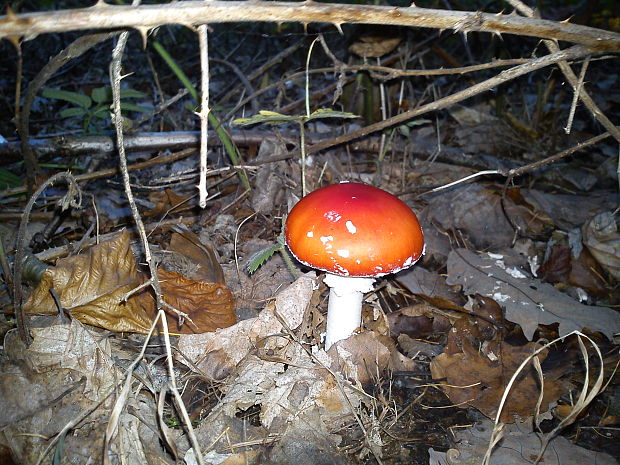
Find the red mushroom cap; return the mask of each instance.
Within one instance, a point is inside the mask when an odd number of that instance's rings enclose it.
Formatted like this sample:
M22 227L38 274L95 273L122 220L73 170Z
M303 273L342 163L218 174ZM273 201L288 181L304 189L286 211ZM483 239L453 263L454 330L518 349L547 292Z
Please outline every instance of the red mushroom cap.
M380 276L398 271L414 264L424 252L423 233L416 216L408 206L394 195L369 185L348 182L328 186L314 191L299 201L293 208L287 218L285 226L285 241L295 258L305 265L342 276Z

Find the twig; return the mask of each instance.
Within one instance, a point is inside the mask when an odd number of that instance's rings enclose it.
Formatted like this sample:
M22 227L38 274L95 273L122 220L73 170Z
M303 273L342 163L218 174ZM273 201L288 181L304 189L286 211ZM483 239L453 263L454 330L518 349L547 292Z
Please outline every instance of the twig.
M179 152L164 156L155 157L149 160L131 165L127 167L127 171L134 171L162 164L170 163L177 160L182 159L196 152L196 148L189 148ZM119 168L117 167L73 176L76 182L81 182L113 176L119 174ZM20 194L27 192L27 187L20 187L9 189L0 192L0 197Z
M338 66L320 68L309 70L311 74L319 73L338 72L345 72L368 71L372 73L374 78L385 81L404 77L411 77L435 75L445 75L462 74L500 67L511 66L527 63L531 61L530 59L512 59L510 60L497 60L487 63L457 68L444 68L424 70L403 70L392 68L386 66L368 65L347 65L342 68ZM289 75L277 82L273 83L258 90L253 94L243 99L231 110L225 115L224 120L228 119L238 110L253 99L269 91L279 87L284 83L304 76L306 72L302 71ZM298 106L301 102L305 102L305 98L289 106ZM383 73L383 76L376 74Z
M241 82L247 91L248 95L253 95L255 91L250 81L240 69L234 64L228 61L213 58L209 58L211 62L220 64L229 67L238 78ZM254 113L258 113L259 109L259 105L256 99L251 100L252 109Z
M600 124L620 143L620 128L610 121L590 96L585 90L579 90L579 80L570 67L566 62L560 62L559 66L562 72L586 107ZM507 0L511 5L528 17L532 18L536 16L536 12L523 3L521 0ZM550 51L554 53L558 51L559 47L556 41L552 40L544 40L545 45ZM619 187L620 187L620 154L618 160L617 170Z
M264 75L266 71L295 52L308 40L304 37L304 38L295 43L284 50L253 71L247 78L249 82ZM227 102L240 88L236 86L232 89L220 99L220 102Z
M210 111L209 104L209 69L208 46L208 26L204 24L198 27L201 68L201 90L200 113L199 111L201 137L200 150L200 166L199 170L200 174L199 185L199 206L204 209L206 206L208 194L206 183L207 162L208 148L208 116Z
M60 206L63 211L70 207L77 208L81 205L82 198L82 194L77 183L72 175L66 172L61 172L51 177L47 180L37 189L29 200L25 208L20 224L16 241L16 252L14 261L13 282L13 289L14 309L16 317L19 336L28 346L31 342L31 337L28 330L23 305L22 280L22 273L25 250L26 229L28 224L30 213L38 197L51 185L59 180L63 180L67 183L68 187L66 195L61 199Z
M568 120L564 130L566 134L570 134L576 108L583 85L585 77L586 72L590 61L590 57L586 57L586 58L582 64L582 66L578 81L578 85L574 92L573 100L571 104Z
M351 141L367 135L404 122L425 113L442 109L492 89L499 85L531 72L564 60L571 60L586 56L591 53L588 49L581 46L572 47L540 58L533 59L527 63L503 71L496 76L440 99L417 108L397 115L384 121L378 122L339 137L308 147L307 152L309 154Z

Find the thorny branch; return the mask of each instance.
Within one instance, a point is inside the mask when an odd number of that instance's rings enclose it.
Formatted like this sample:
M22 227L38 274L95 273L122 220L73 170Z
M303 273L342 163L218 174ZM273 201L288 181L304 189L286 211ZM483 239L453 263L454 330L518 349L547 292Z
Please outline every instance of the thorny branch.
M574 73L566 61L561 61L558 65L565 76L570 83L579 98L602 126L620 143L620 128L609 120L586 91L587 90L581 88L579 79ZM520 0L508 0L510 4L514 6L519 11L528 17L535 17L536 14L534 10L528 7ZM556 40L545 40L544 43L550 52L554 53L558 51L559 47ZM619 178L619 187L620 185L620 155L619 157L617 171Z
M136 28L145 36L149 30L167 24L178 24L190 27L208 23L253 22L298 22L306 24L314 22L332 23L339 29L341 24L358 23L430 28L442 30L447 29L466 33L475 31L499 34L515 34L548 39L556 39L586 46L595 51L620 51L620 34L584 26L513 15L443 10L412 7L318 3L311 1L302 2L224 1L213 0L208 2L200 0L167 4L131 6L109 5L100 0L94 7L45 13L9 14L0 18L0 37L23 37L32 38L41 33L64 32L87 29Z

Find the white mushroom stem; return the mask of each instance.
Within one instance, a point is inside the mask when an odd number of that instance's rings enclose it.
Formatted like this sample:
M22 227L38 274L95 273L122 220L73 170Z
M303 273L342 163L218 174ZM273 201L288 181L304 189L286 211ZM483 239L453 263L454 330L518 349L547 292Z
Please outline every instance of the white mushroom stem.
M361 314L363 294L372 290L374 279L366 277L350 277L337 275L328 273L324 279L324 282L330 289L328 308L326 338L325 343L325 350L329 349L331 345L340 340L348 338L355 330L361 326Z

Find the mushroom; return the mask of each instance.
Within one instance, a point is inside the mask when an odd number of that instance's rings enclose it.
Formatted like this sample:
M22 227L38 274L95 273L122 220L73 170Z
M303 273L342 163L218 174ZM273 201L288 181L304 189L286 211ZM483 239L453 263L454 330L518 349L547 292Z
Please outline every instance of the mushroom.
M326 349L339 340L349 337L361 324L361 312L363 293L371 291L375 278L400 271L413 265L424 252L424 239L417 217L408 206L394 195L369 185L351 182L345 182L318 189L300 200L290 211L285 224L285 243L295 258L304 265L328 272L323 282L330 288L325 345Z

